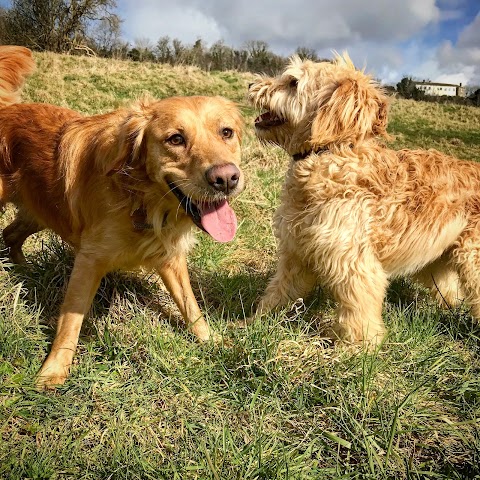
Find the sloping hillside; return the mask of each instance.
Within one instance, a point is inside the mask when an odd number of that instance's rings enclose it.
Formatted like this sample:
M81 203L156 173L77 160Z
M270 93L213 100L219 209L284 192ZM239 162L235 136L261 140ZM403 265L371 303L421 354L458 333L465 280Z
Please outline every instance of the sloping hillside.
M382 349L372 353L344 346L333 347L317 331L333 314L335 306L328 293L319 288L301 309L270 314L246 330L235 328L236 322L249 314L275 264L276 250L271 221L289 159L280 149L258 144L252 130L254 111L243 102L250 75L231 73L206 73L194 68L36 53L38 68L25 89L25 100L59 104L90 114L111 110L147 93L157 97L194 94L223 95L241 103L247 123L243 159L248 188L233 204L240 222L237 237L229 244L217 244L198 231L199 242L189 260L194 290L209 321L225 340L217 345L199 345L179 327L169 298L153 273L112 273L104 279L83 328L77 355L69 381L55 393L36 392L32 381L50 347L55 323L73 258L69 249L53 235L41 233L26 243L27 267L14 267L0 260L0 478L143 479L400 479L448 479L479 478L480 424L480 329L465 308L440 310L419 287L404 279L393 283L382 313L390 333ZM433 147L461 157L480 160L480 109L403 101L392 102L390 129L395 147ZM0 215L2 229L13 217L13 207Z

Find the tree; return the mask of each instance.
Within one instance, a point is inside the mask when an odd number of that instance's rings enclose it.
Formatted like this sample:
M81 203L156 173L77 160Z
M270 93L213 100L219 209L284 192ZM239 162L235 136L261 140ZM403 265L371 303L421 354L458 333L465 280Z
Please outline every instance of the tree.
M410 77L403 77L397 85L397 91L403 98L410 99L420 100L425 96L424 92L420 90L416 87L416 82Z
M157 59L160 63L172 63L173 57L173 53L172 48L170 44L170 36L162 36L158 41L154 51Z
M298 47L295 52L302 60L310 60L315 62L319 62L319 58L317 54L314 49L309 48L305 47Z
M477 93L476 92L480 90L480 85L465 85L465 93L467 97L468 97Z
M137 61L154 61L155 57L153 51L154 46L148 38L137 38L134 42L134 48L129 51L128 55L132 60Z
M0 45L4 43L7 43L6 28L6 17L7 13L5 9L1 7L0 8Z
M189 59L188 63L192 65L196 65L200 67L205 67L205 55L206 51L203 43L201 39L197 39L192 47L189 52Z
M230 47L226 46L222 40L221 40L214 43L211 47L209 52L211 61L211 69L216 70L223 71L232 69L236 67L234 64L235 54L234 50Z
M175 38L172 42L173 48L173 63L177 65L184 63L185 53L186 48L185 47L179 39Z
M116 7L116 0L13 0L11 8L7 11L5 21L5 28L7 40L11 43L20 44L34 49L61 52L68 51L81 44L86 45L91 41L89 35L97 22L103 22L103 28L119 29L120 19L113 11Z
M123 48L124 42L122 43L120 31L121 21L119 17L115 15L111 17L106 17L95 23L95 24L91 29L89 35L93 49L102 55L108 57L116 54Z
M248 53L248 65L251 70L255 72L260 72L265 70L269 62L268 61L269 51L267 43L263 41L256 41L255 40L246 42L245 49Z
M477 89L477 90L472 93L471 94L468 98L472 101L472 104L476 106L480 106L480 88Z
M248 71L257 72L270 74L274 74L284 65L285 59L274 54L270 51L267 43L263 41L248 41L245 45L245 49L248 53L247 66Z

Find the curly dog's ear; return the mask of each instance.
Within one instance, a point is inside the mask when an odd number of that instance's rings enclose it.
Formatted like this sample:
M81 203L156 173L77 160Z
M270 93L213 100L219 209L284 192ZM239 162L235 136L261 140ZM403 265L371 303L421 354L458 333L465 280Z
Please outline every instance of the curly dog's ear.
M387 137L386 129L387 121L387 99L369 79L364 77L360 77L353 79L349 78L339 84L334 90L329 99L321 104L312 125L311 146L323 146L333 143L350 143L355 144L363 139L381 135Z
M379 101L379 107L377 117L374 122L372 127L372 131L375 136L382 136L388 139L390 136L386 131L388 120L388 104L386 100L382 100L384 101Z

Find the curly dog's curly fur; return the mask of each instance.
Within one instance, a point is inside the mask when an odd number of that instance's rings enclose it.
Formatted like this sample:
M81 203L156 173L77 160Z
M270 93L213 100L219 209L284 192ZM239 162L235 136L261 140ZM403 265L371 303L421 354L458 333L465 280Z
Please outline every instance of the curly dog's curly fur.
M376 343L383 337L382 304L389 280L399 275L412 274L430 288L440 301L455 304L462 297L470 304L474 317L480 319L480 164L453 158L434 150L390 150L377 141L378 136L387 137L387 98L375 81L362 71L357 70L346 54L330 62L315 63L294 57L283 73L275 78L260 77L249 87L249 98L253 105L266 111L255 120L257 136L262 140L280 145L293 157L288 170L279 208L274 221L279 244L277 270L259 303L257 314L285 304L290 300L305 296L317 282L329 289L338 303L335 333L346 341Z

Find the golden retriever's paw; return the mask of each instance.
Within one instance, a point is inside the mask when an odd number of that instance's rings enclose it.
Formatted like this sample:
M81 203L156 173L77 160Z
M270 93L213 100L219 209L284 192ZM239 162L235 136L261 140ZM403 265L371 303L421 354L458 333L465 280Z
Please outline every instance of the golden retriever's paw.
M55 375L47 376L43 375L41 376L39 375L36 380L35 385L37 390L41 391L46 390L55 390L57 386L63 385L65 383L67 376L65 375Z
M45 364L40 370L38 374L35 382L37 390L54 390L56 386L59 386L64 384L68 376L68 368L61 366L49 366Z
M231 342L231 340L226 336L212 330L211 329L210 334L208 340L201 340L200 342L203 344L212 346L216 349L220 347L228 347Z
M223 339L222 335L214 331L206 324L199 328L191 329L192 332L195 336L198 342L203 343L207 343L221 344Z
M189 331L195 336L197 341L202 343L209 341L213 333L211 329L205 320L201 318L196 321L192 323L188 327Z

